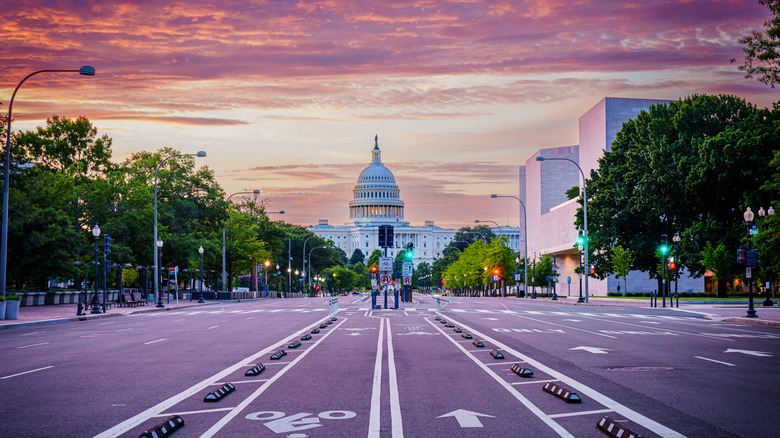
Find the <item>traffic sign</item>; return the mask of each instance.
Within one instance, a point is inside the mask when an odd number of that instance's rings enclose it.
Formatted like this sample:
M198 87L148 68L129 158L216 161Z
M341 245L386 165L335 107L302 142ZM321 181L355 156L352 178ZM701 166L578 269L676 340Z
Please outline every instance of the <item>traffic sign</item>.
M391 257L379 257L378 262L378 270L381 272L392 272L393 268L393 258Z
M391 276L386 274L384 274L380 277L380 281L382 285L387 285L391 283Z
M407 276L403 277L403 284L406 285L411 285L412 283L412 278L410 277L405 277Z
M402 275L404 277L410 277L412 276L413 268L413 263L411 262L403 262Z

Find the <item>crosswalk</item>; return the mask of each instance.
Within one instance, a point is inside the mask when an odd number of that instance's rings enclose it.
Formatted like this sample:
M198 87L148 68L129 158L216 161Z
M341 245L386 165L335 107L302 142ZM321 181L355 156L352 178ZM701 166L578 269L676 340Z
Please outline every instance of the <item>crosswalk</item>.
M518 311L514 310L466 309L449 308L445 311L450 312L464 314L480 314L496 316L497 315L508 315L559 316L585 318L591 317L596 318L601 318L646 319L651 320L655 319L666 320L690 320L696 318L692 316L683 316L663 315L649 314L627 313L613 313L575 312L551 311L529 310ZM435 311L435 308L430 308L429 311Z

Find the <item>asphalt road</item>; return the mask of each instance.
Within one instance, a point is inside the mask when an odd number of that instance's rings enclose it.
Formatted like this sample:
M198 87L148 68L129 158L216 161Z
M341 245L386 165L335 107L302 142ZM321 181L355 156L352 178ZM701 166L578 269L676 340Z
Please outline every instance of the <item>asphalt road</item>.
M185 425L171 436L238 437L432 437L477 436L504 437L605 436L595 427L603 417L644 436L770 437L779 435L770 416L780 393L778 364L780 329L700 320L696 315L660 308L576 306L503 298L460 298L441 304L441 316L452 328L437 320L435 299L417 296L402 309L373 311L355 296L340 297L338 314L330 315L327 298L254 301L78 322L10 329L0 332L0 436L36 437L137 436L172 415L180 415ZM582 403L569 403L541 389L546 382L577 393ZM229 383L236 388L216 402L204 403L204 397ZM532 377L521 377L510 370L514 364L532 371ZM245 372L260 363L266 368L258 376L245 376ZM312 336L295 349L287 345L307 334ZM270 356L283 348L287 354L276 361ZM495 359L490 351L499 350L505 359ZM475 347L473 339L482 340L484 348Z

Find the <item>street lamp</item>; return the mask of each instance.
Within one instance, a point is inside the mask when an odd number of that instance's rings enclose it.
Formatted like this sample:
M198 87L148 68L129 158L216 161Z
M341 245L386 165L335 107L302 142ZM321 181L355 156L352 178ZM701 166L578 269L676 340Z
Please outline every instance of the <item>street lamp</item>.
M568 161L574 164L578 169L582 177L583 205L583 223L584 227L583 234L585 240L584 243L584 265L589 267L588 260L589 247L588 238L587 211L587 204L586 183L584 173L582 169L578 163L568 158L560 157L547 157L540 155L536 157L536 161L557 160ZM588 281L589 275L585 274L585 302L589 302Z
M678 297L678 272L679 258L678 254L679 248L679 242L682 241L678 231L672 238L674 245L674 268L675 290L675 296Z
M768 214L770 216L774 215L774 210L771 205L768 210L764 211L763 207L760 207L758 212L759 216L759 229L763 224L764 217ZM773 302L770 297L770 292L771 291L767 290L767 294L765 299L762 305L765 306L773 306ZM764 248L759 248L762 250Z
M489 222L495 225L497 227L495 228L500 228L500 225L494 221L488 220L475 220L474 223L477 224L481 223L482 222Z
M308 281L310 282L309 287L311 290L311 280L312 282L311 273L311 255L314 250L319 249L328 248L328 246L321 246L313 248L309 251L308 259L308 263L309 267L308 276L309 277Z
M198 251L200 258L200 276L199 295L199 299L198 303L204 303L203 296L203 256L204 250L202 246L200 246L198 250Z
M174 157L190 156L201 157L206 157L206 151L200 151L195 154L174 154L167 157L161 161L156 170L155 176L154 195L154 233L153 237L154 241L153 245L154 251L154 259L155 279L154 283L155 293L159 298L159 288L158 283L160 275L159 269L158 248L162 248L162 242L158 237L158 223L157 219L158 215L158 194L158 185L157 183L160 169L165 162ZM157 307L164 307L161 299L158 299L158 303Z
M102 313L99 308L98 295L98 268L99 264L98 257L98 239L100 235L101 231L97 222L96 223L92 230L92 233L95 239L95 293L93 297L92 304L93 309L91 313L94 314L100 314Z
M163 241L159 236L156 241L155 258L155 280L154 278L155 286L155 293L157 297L157 303L156 307L160 308L164 307L162 301L161 292L158 283L160 282L161 278L160 279L161 274L159 264L161 261L161 250L163 246ZM160 252L159 257L158 256L158 251Z
M503 195L491 194L491 198L512 198L517 200L522 208L523 219L524 233L524 294L526 297L528 296L527 291L528 284L527 271L528 260L527 239L527 225L526 208L522 200L518 197L510 195Z
M11 134L12 110L15 97L19 89L25 81L36 74L56 72L76 72L82 75L91 76L95 76L95 71L94 67L88 66L82 66L79 70L63 69L49 69L36 71L26 76L16 87L9 102L9 107L6 126L7 131L6 140L6 150L4 166L4 186L3 203L2 226L0 248L0 292L4 298L6 292L7 245L8 237L8 231L10 187L10 168L11 152L10 148Z
M225 245L226 228L223 224L223 231L222 235L223 239L222 244L222 291L225 292L226 290L227 273L226 270L226 243ZM258 195L260 192L260 190L256 189L252 191L243 191L234 193L229 196L226 201L229 202L232 197L239 194L251 194ZM232 286L230 289L232 290Z
M292 273L291 266L291 239L293 232L295 229L289 231L285 230L284 230L288 235L288 270L287 268L288 276L288 293L292 293L291 276L291 271Z
M308 241L309 240L318 236L314 235L309 237L304 241L302 255L302 272L306 272L306 245Z

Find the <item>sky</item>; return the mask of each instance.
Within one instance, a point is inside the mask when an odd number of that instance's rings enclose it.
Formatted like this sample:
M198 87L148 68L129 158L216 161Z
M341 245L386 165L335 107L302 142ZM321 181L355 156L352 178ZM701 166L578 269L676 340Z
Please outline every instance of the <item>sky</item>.
M736 70L742 51L737 39L764 24L770 13L755 0L720 0L430 1L200 1L4 0L0 16L0 110L5 111L15 86L30 72L42 69L75 69L88 64L97 69L94 78L71 73L42 73L27 81L14 99L12 130L32 130L53 115L89 118L98 131L113 138L113 161L120 162L135 152L173 147L187 153L208 152L197 164L212 169L227 194L258 188L270 211L285 210L286 215L273 217L305 226L327 218L330 224L349 224L348 202L360 171L369 164L376 134L384 163L395 175L405 206L405 219L418 226L431 219L441 227L473 226L474 220L518 225L518 209L511 199L490 199L490 194L518 195L518 168L538 149L578 144L578 118L605 97L676 99L695 94L735 94L760 107L771 107L779 92Z

